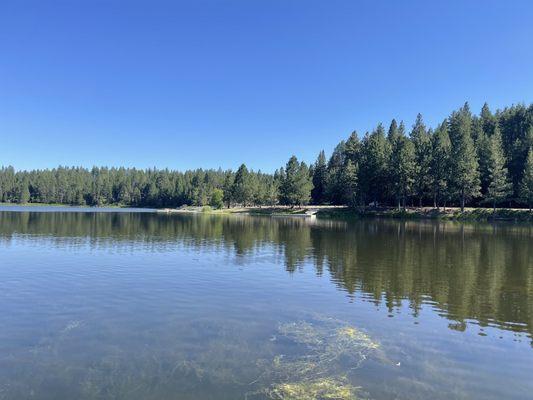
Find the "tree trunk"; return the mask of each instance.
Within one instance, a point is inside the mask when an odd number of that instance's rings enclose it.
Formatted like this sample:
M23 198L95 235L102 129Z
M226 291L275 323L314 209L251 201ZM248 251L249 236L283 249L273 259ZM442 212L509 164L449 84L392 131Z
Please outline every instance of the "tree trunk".
M465 203L464 188L461 192L461 212L464 212Z

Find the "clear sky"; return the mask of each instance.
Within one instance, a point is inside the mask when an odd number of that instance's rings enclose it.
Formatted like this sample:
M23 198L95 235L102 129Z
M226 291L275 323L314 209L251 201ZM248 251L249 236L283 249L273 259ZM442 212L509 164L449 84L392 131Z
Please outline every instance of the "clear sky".
M428 124L434 125L467 100L477 113L486 100L492 108L533 101L533 1L400 1L192 0L188 1L80 0L4 0L0 2L0 163L21 169L53 167L59 165L156 167L178 169L201 167L235 168L243 161L251 168L273 171L293 154L312 162L321 148L330 153L336 143L356 129L361 136L381 121L387 125L392 118L403 119L409 128L420 111Z

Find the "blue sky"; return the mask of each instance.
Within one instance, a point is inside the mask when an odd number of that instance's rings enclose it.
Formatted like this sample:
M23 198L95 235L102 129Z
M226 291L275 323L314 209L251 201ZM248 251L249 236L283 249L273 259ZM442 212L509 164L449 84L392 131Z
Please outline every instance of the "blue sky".
M60 165L157 167L179 169L206 167L236 168L243 161L251 168L273 171L293 154L312 162L320 149L330 150L354 129L361 135L381 121L387 125L392 118L403 119L409 128L420 111L428 124L434 125L467 100L476 113L486 100L493 109L520 102L531 103L533 95L533 1L355 1L227 0L155 1L77 0L53 1L5 0L0 3L0 164L13 165L18 169L45 168Z

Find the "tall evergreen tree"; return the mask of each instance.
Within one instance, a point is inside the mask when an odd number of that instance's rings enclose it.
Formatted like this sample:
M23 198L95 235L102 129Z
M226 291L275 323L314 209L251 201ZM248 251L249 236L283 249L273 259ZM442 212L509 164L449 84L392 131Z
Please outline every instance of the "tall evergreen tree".
M524 169L522 179L520 185L520 200L529 207L529 211L533 210L532 209L533 201L533 145L529 150L528 155Z
M505 159L503 154L502 143L499 129L496 127L490 139L490 151L488 164L489 178L486 200L492 202L493 208L495 210L497 204L507 198L512 191L512 186L509 182L508 177L508 171L505 165Z
M415 155L413 182L413 190L419 201L419 206L422 207L422 203L424 198L430 191L431 182L430 178L431 156L431 137L427 130L422 118L422 114L418 114L410 136L414 146L414 157Z
M452 146L451 159L451 182L456 195L460 203L461 211L464 211L466 201L480 195L480 183L478 167L478 162L476 152L471 134L471 128L472 118L468 104L466 104L458 111L452 113L449 120L449 133Z
M312 181L313 185L313 189L311 195L313 204L322 204L326 201L327 179L327 170L326 157L324 151L320 151L320 152L314 165Z
M343 203L353 207L357 205L358 193L358 165L353 163L351 159L347 159L343 169L342 177L343 199Z
M234 181L232 187L232 198L235 202L244 206L245 208L252 200L253 190L252 183L250 178L250 174L245 164L242 164L237 171L235 175Z
M491 137L485 131L481 130L478 135L476 144L477 154L479 164L480 182L480 191L482 196L486 196L490 182L490 160L492 143L491 142Z
M299 162L295 156L292 156L287 163L284 174L281 179L280 194L280 203L293 206L296 205L300 206L308 203L310 199L310 194L313 187L308 166L303 162Z
M223 200L227 208L230 208L233 201L233 186L234 178L232 173L228 171L228 172L225 173L224 180L222 188L223 192Z
M385 135L383 125L379 124L377 128L370 134L366 134L362 143L361 157L359 177L363 198L365 201L370 200L374 205L385 199L387 183L388 168L387 167L390 155L390 147Z
M351 161L354 165L359 163L359 159L361 150L361 145L356 131L353 131L350 136L346 142L344 148L344 154L346 158Z
M391 148L389 163L389 171L388 175L392 193L396 200L398 208L405 207L406 200L410 193L413 181L414 161L415 154L412 142L406 136L403 121L398 128L394 119L390 126L388 137Z
M484 103L480 113L481 128L486 135L490 137L494 132L494 130L497 124L497 119L492 113L487 103Z
M329 160L327 168L327 184L326 197L328 201L333 204L343 204L343 198L342 175L346 159L345 152L345 142L341 141L335 148Z
M439 208L442 200L446 201L449 196L448 190L450 177L450 165L451 143L449 138L447 121L445 121L438 126L432 138L432 152L430 174L434 207Z

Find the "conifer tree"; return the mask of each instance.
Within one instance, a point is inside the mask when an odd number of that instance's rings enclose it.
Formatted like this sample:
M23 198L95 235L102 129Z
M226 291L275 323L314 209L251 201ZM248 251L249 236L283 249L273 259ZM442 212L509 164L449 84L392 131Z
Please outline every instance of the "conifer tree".
M320 152L314 165L312 179L313 185L313 189L311 195L313 204L321 204L326 201L327 179L327 172L326 157L324 151L320 151Z
M490 182L490 165L491 149L492 145L491 141L491 137L483 131L479 132L479 133L476 145L477 150L477 154L479 162L480 184L480 191L482 196L486 196Z
M223 200L226 205L227 208L230 208L233 201L233 181L234 181L232 173L228 171L228 172L225 173L224 180L222 188L223 192Z
M483 131L486 135L490 137L494 132L497 123L497 119L492 113L487 103L484 103L480 113L480 117L481 127Z
M326 197L329 202L333 204L343 204L342 174L346 159L345 154L345 142L341 141L335 148L328 162L327 171L327 184Z
M346 142L344 148L344 154L346 158L351 161L354 165L358 163L361 149L361 145L356 131L353 131L350 136Z
M430 173L434 207L439 209L441 201L447 199L450 176L450 162L451 144L448 132L447 120L438 126L432 138L432 153Z
M431 137L427 130L422 118L422 114L418 114L410 136L414 146L414 154L415 158L414 165L413 186L413 190L419 201L419 206L422 207L423 198L429 193L431 181L430 180L431 154Z
M349 159L347 159L343 169L342 177L343 199L343 203L353 207L357 205L358 191L358 166Z
M493 208L495 210L497 204L507 198L510 194L512 190L512 186L509 182L508 177L508 171L505 165L505 159L503 153L500 132L497 125L490 139L490 151L488 165L489 179L486 200L492 202Z
M414 161L414 150L412 142L405 136L405 129L402 121L398 128L395 120L392 121L388 137L391 148L389 163L389 179L392 193L396 200L398 208L405 207L406 200L410 193L413 181Z
M385 135L383 125L379 124L377 128L370 134L366 134L362 142L361 161L359 166L360 170L359 176L363 197L365 200L371 200L374 205L386 197L386 193L388 169L387 166L390 155L390 147Z
M452 146L451 159L451 182L455 193L460 203L461 211L464 211L466 201L474 197L479 196L480 190L479 167L476 152L471 134L471 128L472 118L468 104L467 103L458 111L453 112L449 120L449 133Z
M250 174L245 164L242 164L237 171L235 175L234 181L232 187L232 199L236 202L243 205L245 207L250 203L252 199L253 191L252 184L250 178Z
M287 163L284 174L281 179L280 194L280 200L282 204L290 205L292 206L296 205L300 206L308 203L310 199L310 194L313 187L308 166L303 162L299 162L295 156L292 156Z
M533 210L532 209L533 201L533 146L529 150L527 159L526 161L522 179L520 185L520 199L523 203L529 207L529 211Z

